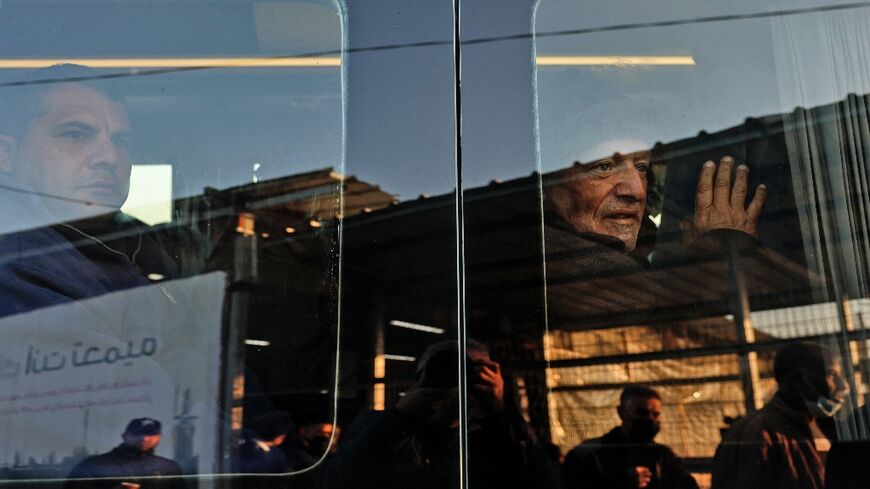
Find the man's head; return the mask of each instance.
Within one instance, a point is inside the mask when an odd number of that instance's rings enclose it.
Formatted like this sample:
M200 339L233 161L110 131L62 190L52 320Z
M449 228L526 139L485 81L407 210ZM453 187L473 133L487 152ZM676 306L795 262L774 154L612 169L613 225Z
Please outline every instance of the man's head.
M59 218L66 219L115 211L121 207L128 195L131 167L130 153L131 133L129 120L123 100L110 86L88 81L97 77L97 72L85 67L74 65L58 65L32 73L21 88L11 93L14 97L5 104L0 129L0 169L40 194L47 208ZM66 80L46 84L45 80Z
M130 421L122 435L124 445L143 452L150 452L154 450L160 442L161 436L161 423L155 419L149 418L138 418Z
M458 427L459 413L459 343L455 340L446 340L429 346L421 356L417 369L417 382L398 403L397 409L422 419L430 425L445 428ZM500 412L504 407L504 381L499 364L491 359L485 345L469 338L466 342L466 357L464 361L467 375L468 399L468 411L470 419L482 419Z
M617 408L617 412L622 422L621 427L623 431L632 441L640 443L648 443L652 441L660 430L660 420L662 405L660 395L653 389L646 386L629 386L624 389L620 396L620 403Z
M651 154L647 149L637 149L637 145L631 141L614 141L611 145L601 146L602 150L613 150L610 156L594 159L586 163L577 162L570 168L555 175L552 184L547 190L549 205L578 232L599 234L619 239L625 244L626 251L634 250L644 213L647 194L647 177L650 167ZM620 147L629 149L619 151Z
M295 429L293 421L289 413L275 410L253 420L250 425L250 429L257 434L257 437L271 446L278 446L283 443L288 433L291 433Z
M299 436L305 447L312 455L319 456L329 450L330 454L336 451L341 431L339 427L335 425L330 421L319 421L303 425L299 430ZM332 439L332 445L329 444Z
M830 350L817 344L806 342L796 342L785 346L777 352L774 362L774 375L780 391L788 397L799 398L803 401L803 406L797 406L809 412L814 417L833 416L840 408L850 390L842 372L842 364L839 358Z
M417 366L417 373L418 383L423 387L448 388L458 388L458 355L459 348L457 340L446 340L428 346L421 356ZM473 374L473 366L476 362L489 361L489 352L485 345L473 339L467 339L466 344L467 361L469 374Z

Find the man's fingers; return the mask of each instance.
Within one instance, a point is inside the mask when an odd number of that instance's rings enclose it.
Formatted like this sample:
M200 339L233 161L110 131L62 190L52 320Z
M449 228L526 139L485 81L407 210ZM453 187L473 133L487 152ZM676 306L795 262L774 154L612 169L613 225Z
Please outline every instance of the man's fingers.
M713 182L716 166L713 161L706 161L703 166L699 178L696 194L696 215L700 214L700 212L712 205L713 197Z
M757 223L762 211L767 195L767 189L766 185L762 184L757 187L754 197L747 208L747 216L751 222Z
M749 170L747 166L742 164L737 167L730 200L730 205L732 209L743 209L745 205L745 200L747 192L747 177Z
M494 361L490 360L482 360L479 364L482 370L486 370L495 376L501 376L500 364Z
M715 176L715 180L713 186L713 207L724 208L730 206L731 174L733 164L733 160L730 156L726 156L721 159Z

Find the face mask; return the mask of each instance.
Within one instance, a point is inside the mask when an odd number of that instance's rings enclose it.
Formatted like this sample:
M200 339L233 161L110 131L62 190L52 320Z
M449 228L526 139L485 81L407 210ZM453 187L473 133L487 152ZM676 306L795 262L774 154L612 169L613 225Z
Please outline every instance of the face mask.
M812 416L817 418L832 417L842 408L846 394L840 395L839 390L834 399L823 396L819 396L815 402L805 401L806 406Z
M808 378L806 373L800 377L802 386L801 395L804 399L804 404L809 414L815 418L830 418L836 415L840 411L849 392L848 386L840 383L840 388L827 395L818 395L814 400L810 400L814 394L820 392L821 386L815 386ZM827 391L826 387L823 391Z
M652 441L660 430L660 424L657 422L647 418L631 419L631 426L628 435L631 440L639 442L648 443Z

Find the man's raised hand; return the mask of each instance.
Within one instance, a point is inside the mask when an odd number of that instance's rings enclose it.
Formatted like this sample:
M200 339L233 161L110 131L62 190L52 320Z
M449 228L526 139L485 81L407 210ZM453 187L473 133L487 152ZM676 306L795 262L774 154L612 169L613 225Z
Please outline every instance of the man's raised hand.
M715 229L730 229L743 232L758 239L758 222L767 194L767 187L763 184L758 186L750 203L746 206L748 166L742 164L737 167L733 184L731 176L734 160L729 156L724 156L718 166L712 161L707 161L702 168L697 187L695 214L691 235L698 236Z

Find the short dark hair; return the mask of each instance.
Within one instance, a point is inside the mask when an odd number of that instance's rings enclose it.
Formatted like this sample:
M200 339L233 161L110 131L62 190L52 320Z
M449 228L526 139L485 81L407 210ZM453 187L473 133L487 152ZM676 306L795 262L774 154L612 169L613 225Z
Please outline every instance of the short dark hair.
M458 357L459 345L457 340L445 340L429 345L421 355L417 365L417 370L418 374L422 373L425 369L429 367L434 358L448 358L450 363L455 363ZM466 338L466 351L470 352L474 351L489 354L489 350L485 344L471 338Z
M804 341L799 341L786 345L777 351L774 361L774 379L779 383L786 379L790 374L796 371L802 371L816 375L823 375L827 368L827 363L835 359L832 351L818 344Z
M624 388L620 396L620 406L624 406L626 404L632 399L657 399L661 401L661 397L657 391L650 387L645 385L631 385Z
M0 107L0 133L9 135L19 139L24 136L30 123L36 116L47 94L62 84L79 84L102 93L112 100L124 104L124 97L120 84L116 78L106 77L90 67L74 64L58 64L52 66L31 71L15 81L5 86L2 93L2 107Z

